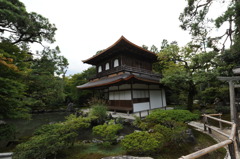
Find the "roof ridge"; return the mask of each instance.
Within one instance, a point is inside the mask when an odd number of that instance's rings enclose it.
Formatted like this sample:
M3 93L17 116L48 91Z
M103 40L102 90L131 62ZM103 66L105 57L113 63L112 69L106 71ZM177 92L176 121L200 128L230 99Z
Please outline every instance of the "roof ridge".
M95 58L95 57L99 56L103 54L107 51L115 46L122 40L126 41L128 44L135 46L135 47L140 49L146 52L150 53L154 55L156 55L156 54L152 52L137 45L133 43L127 39L122 35L117 41L105 49L101 52L97 54L96 54L93 56L85 60L82 60L82 62L86 63L88 61Z

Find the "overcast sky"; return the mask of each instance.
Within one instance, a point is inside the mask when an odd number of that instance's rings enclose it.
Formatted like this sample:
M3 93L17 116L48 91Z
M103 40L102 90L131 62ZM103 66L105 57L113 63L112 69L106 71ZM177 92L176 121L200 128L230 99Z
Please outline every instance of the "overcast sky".
M79 73L86 69L91 65L83 64L82 61L94 55L99 50L107 48L120 38L122 35L132 42L140 46L145 45L150 47L154 45L160 48L162 40L166 39L169 41L177 41L181 47L190 41L190 36L179 27L180 23L178 18L187 3L183 0L67 0L21 0L25 5L28 12L36 12L49 19L50 22L55 24L58 29L56 33L56 41L53 46L58 45L62 53L68 60L70 65L67 74L68 75Z

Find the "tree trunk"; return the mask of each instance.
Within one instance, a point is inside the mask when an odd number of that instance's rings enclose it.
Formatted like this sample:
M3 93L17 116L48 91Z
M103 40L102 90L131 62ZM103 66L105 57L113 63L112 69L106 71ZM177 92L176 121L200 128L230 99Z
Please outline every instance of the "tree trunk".
M191 111L193 110L193 102L196 91L195 90L195 86L196 85L192 84L192 81L189 85L188 97L187 106L188 110Z

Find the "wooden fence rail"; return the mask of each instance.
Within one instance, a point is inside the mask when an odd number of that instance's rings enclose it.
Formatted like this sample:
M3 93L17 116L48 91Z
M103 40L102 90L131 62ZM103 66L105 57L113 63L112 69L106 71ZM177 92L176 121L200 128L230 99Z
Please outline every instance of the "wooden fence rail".
M204 114L203 117L204 127L204 131L207 131L208 128L208 132L211 133L212 131L213 130L218 133L228 138L228 139L219 143L203 149L185 156L180 157L179 159L193 159L197 158L214 151L223 147L228 146L229 151L231 158L232 159L240 159L239 157L239 153L238 144L239 143L237 126L235 123L224 120L221 119L221 114L207 114L209 115ZM231 127L231 131L230 135L227 134L217 129L215 129L209 125L208 124L208 118L214 120L218 121L220 129L222 129L222 123L229 124ZM219 118L213 117L214 116L219 116Z

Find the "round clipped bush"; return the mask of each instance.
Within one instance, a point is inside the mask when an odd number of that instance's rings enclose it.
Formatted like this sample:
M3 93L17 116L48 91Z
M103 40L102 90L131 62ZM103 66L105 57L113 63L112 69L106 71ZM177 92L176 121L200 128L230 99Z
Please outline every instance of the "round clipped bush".
M191 111L185 110L154 110L150 115L146 117L146 121L156 123L164 123L162 122L173 120L179 122L185 122L189 121L196 120L199 118L199 115L189 112Z
M123 129L123 126L120 124L102 124L104 125L100 125L93 127L93 134L98 136L105 141L111 142L112 143L115 139L116 141L117 136L118 135L116 135L119 130Z
M121 143L124 149L128 152L135 154L148 154L153 153L160 149L163 145L164 143L164 139L163 135L159 133L155 133L151 134L145 131L140 131L142 132L135 132L131 134L125 136Z

